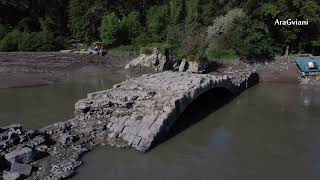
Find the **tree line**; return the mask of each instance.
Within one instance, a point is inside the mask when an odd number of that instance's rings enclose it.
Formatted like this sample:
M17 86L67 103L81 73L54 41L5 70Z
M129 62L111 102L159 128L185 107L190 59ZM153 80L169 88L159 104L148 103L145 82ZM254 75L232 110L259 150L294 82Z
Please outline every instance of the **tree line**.
M94 41L102 41L107 48L116 48L120 50L137 51L146 47L156 47L169 51L178 58L188 58L192 60L198 60L204 58L230 58L235 57L261 59L270 59L276 55L303 53L320 54L320 2L316 0L266 0L262 1L254 0L116 0L53 0L49 1L43 0L1 0L0 5L0 51L34 51L57 50L70 47L73 42L81 42L85 44L90 44ZM279 26L274 23L276 19L281 20L293 19L310 21L307 26Z

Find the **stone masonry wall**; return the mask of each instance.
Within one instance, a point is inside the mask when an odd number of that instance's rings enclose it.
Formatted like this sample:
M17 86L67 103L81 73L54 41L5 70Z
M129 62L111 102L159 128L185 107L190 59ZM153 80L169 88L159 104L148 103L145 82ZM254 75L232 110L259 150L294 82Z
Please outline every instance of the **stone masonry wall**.
M228 76L218 76L207 74L196 74L184 72L175 72L168 71L160 73L144 75L138 78L126 80L120 84L115 85L112 89L102 91L88 94L87 98L79 101L75 104L75 114L79 121L87 122L98 121L102 123L101 126L106 125L107 141L117 144L122 143L124 147L133 147L140 151L147 151L158 138L164 135L168 132L175 121L188 105L201 94L215 87L224 87L236 95L240 90L240 85L247 81L247 79L241 79L239 84L234 84Z

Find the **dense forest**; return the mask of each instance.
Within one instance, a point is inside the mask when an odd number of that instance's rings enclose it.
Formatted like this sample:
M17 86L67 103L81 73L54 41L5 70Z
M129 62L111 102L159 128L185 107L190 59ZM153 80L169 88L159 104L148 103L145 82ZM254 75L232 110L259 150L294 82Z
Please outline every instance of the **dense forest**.
M94 41L102 41L107 49L116 49L126 51L138 51L147 47L157 47L162 50L168 50L178 58L187 58L197 60L204 58L231 58L236 57L260 59L270 59L275 55L303 53L320 54L320 0L314 0L185 0L78 0L0 0L0 51L51 51L69 48L76 42L89 45ZM310 24L303 26L283 26L275 25L275 19L284 20L308 20Z

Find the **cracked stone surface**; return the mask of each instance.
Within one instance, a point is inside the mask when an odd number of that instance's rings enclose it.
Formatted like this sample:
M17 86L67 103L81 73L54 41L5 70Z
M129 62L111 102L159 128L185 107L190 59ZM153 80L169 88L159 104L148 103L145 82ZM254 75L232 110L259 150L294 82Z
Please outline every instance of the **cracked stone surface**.
M241 79L232 81L229 76L219 76L207 74L198 74L183 72L177 72L167 71L159 73L143 75L142 77L127 80L121 83L116 85L111 89L88 94L87 98L77 102L75 106L76 112L76 117L81 121L85 122L98 120L104 123L110 141L121 141L125 147L132 147L140 151L147 151L159 138L167 133L177 118L191 102L204 92L217 87L222 87L227 89L234 94L238 93L249 86L248 79L255 73L249 73Z

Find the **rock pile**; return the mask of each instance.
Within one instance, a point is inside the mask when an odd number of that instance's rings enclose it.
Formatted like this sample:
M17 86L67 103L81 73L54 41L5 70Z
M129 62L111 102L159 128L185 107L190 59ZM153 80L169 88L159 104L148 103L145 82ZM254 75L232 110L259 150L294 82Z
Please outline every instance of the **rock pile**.
M184 71L196 73L203 73L207 71L208 67L209 64L207 60L195 61L189 61L185 59L181 60L176 60L172 57L168 55L167 56L161 53L160 52L157 48L154 48L152 54L149 55L145 54L140 54L140 56L134 59L125 66L125 69L128 69L140 67L147 67L152 68L156 71L172 70L177 71L183 72Z
M145 54L140 54L140 56L134 59L128 63L125 67L125 69L135 68L140 67L147 67L154 68L156 72L157 71L161 71L170 69L171 64L171 60L163 54L156 48L154 48L152 54L149 55Z
M178 67L177 70L179 70L181 72L185 71L188 72L199 73L203 73L207 71L209 64L208 60L194 61L188 61L185 59L184 59L179 63L181 64L177 63Z
M81 155L88 150L83 146L86 143L76 142L77 139L75 135L70 135L70 133L74 133L71 127L71 123L75 119L64 122L57 123L43 129L37 130L26 130L22 129L21 125L13 125L0 128L0 168L3 174L2 178L5 180L28 179L45 179L56 180L65 178L71 176L74 172L75 168L81 164L80 159Z
M320 76L306 76L304 77L299 77L299 80L300 84L305 85L320 85Z

